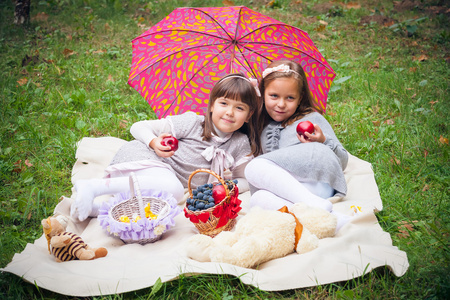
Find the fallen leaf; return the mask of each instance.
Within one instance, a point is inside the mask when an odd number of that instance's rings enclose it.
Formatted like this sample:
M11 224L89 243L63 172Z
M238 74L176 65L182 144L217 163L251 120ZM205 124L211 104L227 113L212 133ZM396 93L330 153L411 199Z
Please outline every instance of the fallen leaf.
M449 139L444 137L441 135L439 139L439 141L440 143L448 145L449 143Z
M317 34L319 38L323 39L327 39L327 37L323 34L319 33Z
M426 158L427 157L429 152L425 149L424 152L424 157Z
M440 101L430 101L429 103L433 106L435 104L439 102Z
M409 71L413 73L417 71L417 67L412 67L408 69L410 70Z
M113 78L111 74L109 74L108 77L107 81L110 81L114 82Z
M362 6L358 3L354 2L349 2L345 4L344 7L348 9L360 9L361 7Z
M224 6L233 6L235 5L233 1L229 0L223 0L222 2Z
M424 192L428 190L429 190L430 186L427 184L426 183L422 190L422 192Z
M31 163L30 162L27 158L24 163L25 163L26 166L31 167L34 165Z
M30 220L32 215L32 212L30 211L27 216L27 220Z
M16 82L21 86L25 85L28 81L28 79L27 78L24 78L20 79Z
M321 20L319 20L319 23L326 26L328 25L328 22Z
M410 231L413 231L414 229L414 224L419 222L416 220L410 222L406 221L401 221L398 223L401 225L397 227L400 229L406 229Z
M416 93L415 93L411 96L411 100L412 99L416 97Z
M127 125L128 121L126 120L121 120L119 124L119 127L123 128L127 128Z
M105 23L104 27L106 31L109 31L110 29L110 25L107 23Z
M424 54L421 55L417 58L414 57L414 60L420 61L419 62L428 60L428 57Z
M91 53L98 54L102 54L108 52L105 50L101 49L99 50L94 51Z
M39 21L44 21L44 22L48 20L49 16L49 15L44 12L40 12L36 14L37 15L33 17L32 20Z
M398 230L401 232L397 233L397 235L398 237L402 239L402 238L406 238L410 236L408 232L404 230Z
M316 30L314 31L320 32L325 30L326 26L326 25L321 24L313 30Z
M378 127L379 125L380 127L380 123L381 123L378 119L377 121L372 121L373 125Z
M393 20L390 20L383 23L384 28L385 27L390 27L394 25L395 24L397 23Z
M375 61L374 65L370 68L372 69L379 69L379 62L377 61Z
M393 125L394 124L394 120L393 119L389 119L385 121L385 124L389 125Z
M400 160L398 159L394 156L393 155L390 161L393 165L395 162L396 165L400 165Z
M67 48L66 47L63 51L63 53L66 58L70 56L75 54L77 52L74 52L74 51Z
M22 160L19 159L19 160L14 163L14 167L12 171L12 172L17 173L23 172L22 171Z

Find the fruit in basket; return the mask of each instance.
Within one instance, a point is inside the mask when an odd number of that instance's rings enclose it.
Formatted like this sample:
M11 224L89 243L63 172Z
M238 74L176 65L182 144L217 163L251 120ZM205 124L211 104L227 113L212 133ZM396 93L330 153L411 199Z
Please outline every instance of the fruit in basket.
M161 142L161 145L165 146L169 146L171 147L171 151L176 151L178 148L178 141L175 137L171 136L166 136L168 137L164 137Z
M307 137L303 134L306 132L310 133L311 135L314 131L314 125L309 121L304 121L297 124L296 130L299 135L304 135L306 139Z
M192 211L199 211L207 209L213 207L222 201L226 196L225 188L220 184L214 185L210 183L196 187L198 188L192 190L192 197L187 198L187 208ZM236 193L237 193L237 180L227 180L226 183L229 190L232 190L234 186Z
M217 185L215 186L214 186L212 194L215 204L217 204L221 202L226 196L226 191L223 185Z

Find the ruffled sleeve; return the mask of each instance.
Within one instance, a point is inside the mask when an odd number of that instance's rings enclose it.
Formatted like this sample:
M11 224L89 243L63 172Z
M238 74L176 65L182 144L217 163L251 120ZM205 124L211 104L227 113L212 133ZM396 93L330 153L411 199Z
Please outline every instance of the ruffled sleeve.
M281 123L276 122L272 122L264 129L262 137L262 142L263 152L266 153L279 149L279 142L281 134L281 130L283 130Z

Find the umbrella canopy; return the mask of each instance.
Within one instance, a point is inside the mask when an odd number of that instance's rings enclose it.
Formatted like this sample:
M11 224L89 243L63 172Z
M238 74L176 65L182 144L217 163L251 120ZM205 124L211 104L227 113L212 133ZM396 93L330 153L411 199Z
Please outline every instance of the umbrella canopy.
M132 63L128 83L140 93L152 107L159 118L189 111L204 114L207 106L209 93L216 82L225 75L239 72L249 77L261 79L261 73L272 60L289 59L297 62L303 67L307 75L310 88L317 105L325 111L327 95L335 73L315 46L307 33L295 27L286 24L242 6L225 7L177 8L164 19L132 41L133 49Z

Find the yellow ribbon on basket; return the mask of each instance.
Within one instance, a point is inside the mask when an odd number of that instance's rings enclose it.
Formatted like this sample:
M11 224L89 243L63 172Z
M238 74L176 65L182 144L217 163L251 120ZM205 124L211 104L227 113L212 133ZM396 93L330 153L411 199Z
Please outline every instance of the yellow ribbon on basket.
M291 214L294 218L296 223L295 232L295 245L294 249L296 249L298 242L300 239L302 234L303 228L303 226L294 214L288 210L287 206L284 206L277 211L279 211L283 213L287 213Z

